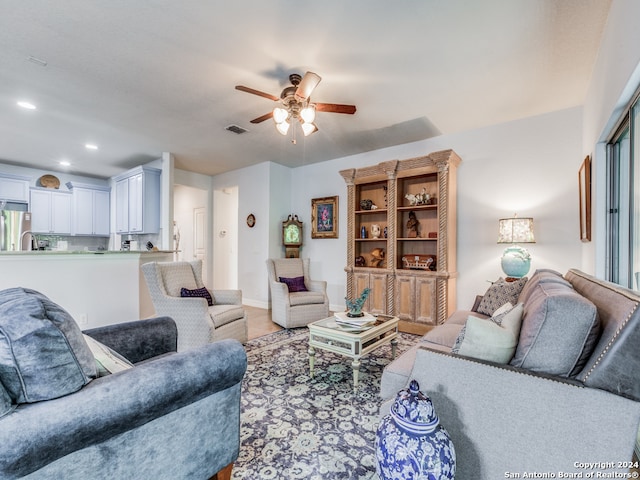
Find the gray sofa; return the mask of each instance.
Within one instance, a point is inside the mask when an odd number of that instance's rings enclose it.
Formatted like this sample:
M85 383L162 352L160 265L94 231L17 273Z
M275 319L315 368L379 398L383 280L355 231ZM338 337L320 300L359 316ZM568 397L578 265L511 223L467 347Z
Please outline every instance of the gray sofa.
M0 291L0 478L54 479L209 479L220 473L220 478L230 478L232 465L239 453L240 403L241 384L246 368L246 357L243 346L235 340L225 340L176 354L177 329L172 319L165 317L129 322L90 330L83 332L136 364L131 368L97 378L90 364L94 359L82 344L82 334L67 313L37 292L17 288ZM39 355L45 355L36 362L32 360Z
M620 477L590 477L586 475L628 472L636 441L640 417L640 298L637 293L572 269L563 276L550 270L536 271L517 297L523 308L522 323L513 358L506 364L456 354L451 351L469 316L489 318L475 311L457 311L442 325L429 332L412 348L386 367L381 380L382 414L387 414L397 392L414 379L432 400L441 423L449 432L455 445L457 460L456 480L474 480L504 478L526 478L523 474L552 474L556 476L529 478L561 478L560 473L579 475L571 478L624 478Z

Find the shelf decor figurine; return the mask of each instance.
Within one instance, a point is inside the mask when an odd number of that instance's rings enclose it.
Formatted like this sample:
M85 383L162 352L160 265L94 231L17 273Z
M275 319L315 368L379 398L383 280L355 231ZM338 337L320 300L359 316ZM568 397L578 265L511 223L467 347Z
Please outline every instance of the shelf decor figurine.
M404 389L399 392L389 414L383 417L376 433L376 471L382 480L401 479L416 479L435 480L454 479L456 459L454 445L448 433L439 423L439 419L435 412L431 399L420 391L418 381L412 380L408 389Z
M380 267L384 260L385 256L385 252L383 248L377 247L379 248L374 248L371 252L371 266L376 268Z
M362 210L372 210L374 206L374 204L372 200L368 199L364 199L360 201L360 206Z
M407 235L408 238L420 238L419 231L419 226L420 222L417 219L415 212L413 210L409 212L409 218L406 225L408 234Z
M425 188L422 188L421 193L413 194L409 193L405 195L405 199L409 201L410 206L431 205L433 200L431 194L427 193Z
M365 288L361 294L359 298L349 300L346 296L345 299L346 305L348 309L347 316L353 318L361 317L364 316L362 309L367 298L370 292L370 288Z

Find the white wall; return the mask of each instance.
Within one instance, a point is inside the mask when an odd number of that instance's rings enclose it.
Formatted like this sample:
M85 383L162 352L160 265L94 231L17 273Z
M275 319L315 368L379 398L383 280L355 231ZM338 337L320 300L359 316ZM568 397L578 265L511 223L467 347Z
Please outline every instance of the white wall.
M605 274L606 234L606 154L604 143L625 107L640 84L640 30L637 23L640 18L640 3L636 0L613 0L586 98L584 109L583 158L587 155L592 154L593 190L592 221L592 242L583 244L583 269L602 278ZM579 164L573 165L577 172Z
M292 169L274 163L270 163L269 192L270 190L269 205L269 258L283 258L285 251L282 241L282 222L286 220L289 214L300 215L305 209L305 205L297 205L292 196L291 182L292 176Z
M238 249L239 253L238 268L238 287L243 291L243 302L248 305L263 307L268 306L268 285L266 279L266 260L269 256L270 214L269 202L270 194L270 163L266 162L258 165L229 172L213 177L213 189L217 190L237 186L239 199L238 204ZM257 222L253 228L249 228L246 223L246 218L253 212Z
M504 247L496 244L498 219L516 212L521 216L534 216L537 243L529 247L532 257L532 271L537 268L554 268L564 273L569 267L580 267L581 259L579 233L577 170L576 162L581 156L581 108L574 108L477 130L433 138L428 140L296 168L292 180L292 204L302 210L301 219L305 224L304 255L312 259L312 277L327 280L331 305L343 305L346 286L346 184L337 172L343 169L361 167L392 159L403 159L451 148L463 159L458 171L458 285L457 298L459 307L471 306L475 295L486 290L488 280L494 280L501 275L500 258ZM339 239L310 239L311 198L339 195Z

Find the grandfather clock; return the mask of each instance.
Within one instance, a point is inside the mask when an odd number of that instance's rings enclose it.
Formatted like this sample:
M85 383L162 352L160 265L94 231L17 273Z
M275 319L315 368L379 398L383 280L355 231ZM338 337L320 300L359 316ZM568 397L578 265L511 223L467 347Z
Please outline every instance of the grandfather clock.
M302 222L299 221L297 215L289 215L286 221L282 221L282 241L285 248L285 258L300 258L300 248L302 244L303 235L302 234Z

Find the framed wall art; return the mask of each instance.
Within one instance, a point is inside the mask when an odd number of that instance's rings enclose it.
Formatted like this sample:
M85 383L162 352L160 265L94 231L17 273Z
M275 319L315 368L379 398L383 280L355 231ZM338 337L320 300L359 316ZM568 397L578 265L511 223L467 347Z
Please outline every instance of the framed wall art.
M311 238L338 238L338 196L312 199L312 211L311 215L312 231Z
M591 160L589 155L584 160L579 170L579 203L580 225L580 239L584 242L591 242Z

